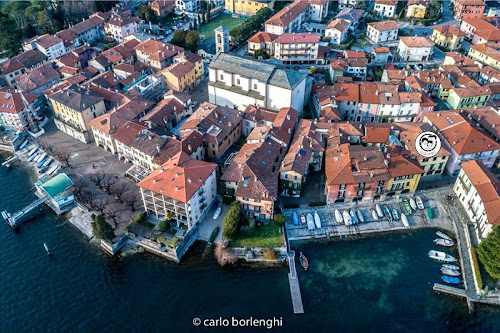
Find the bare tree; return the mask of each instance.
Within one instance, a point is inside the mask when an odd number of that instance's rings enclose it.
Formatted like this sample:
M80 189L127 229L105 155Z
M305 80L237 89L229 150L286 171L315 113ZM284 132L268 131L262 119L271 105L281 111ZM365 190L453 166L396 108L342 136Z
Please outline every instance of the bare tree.
M123 183L118 183L113 186L112 188L112 192L117 200L118 200L122 203L124 202L123 197L124 199L124 196L127 191L127 187L128 187L126 183L122 182Z
M37 141L38 144L42 149L50 154L53 154L54 152L54 146L47 140L43 138L39 138Z
M117 220L119 216L119 215L117 211L113 209L109 209L109 210L105 212L105 216L112 221L112 224L113 228L116 228Z
M139 201L138 197L133 193L129 192L124 196L123 201L123 203L131 207L132 211L135 211L135 206Z
M93 210L94 209L96 208L97 201L98 203L97 195L96 193L92 191L88 191L87 200L87 202Z
M94 201L94 208L99 212L104 215L104 211L105 211L109 204L109 202L107 198L102 198Z
M73 167L71 163L70 162L71 157L69 153L70 152L63 150L65 151L57 151L55 154L56 158L65 164L65 166L72 168Z
M87 186L86 183L82 180L80 179L78 179L74 181L73 192L77 199L77 200L81 201L85 201L83 199Z
M103 182L106 177L106 175L101 171L97 171L90 175L90 180L99 187L101 187Z
M102 189L108 194L110 194L113 186L117 183L117 179L115 177L109 176L111 177L106 177L101 181Z

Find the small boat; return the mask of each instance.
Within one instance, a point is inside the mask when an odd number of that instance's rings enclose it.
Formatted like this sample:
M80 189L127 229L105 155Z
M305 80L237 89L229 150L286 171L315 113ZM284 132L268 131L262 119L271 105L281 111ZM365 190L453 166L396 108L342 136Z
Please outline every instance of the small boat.
M307 216L307 226L309 230L314 230L315 228L314 218L312 214L308 213Z
M8 216L6 211L2 211L2 213L1 213L3 218L6 220L8 219Z
M339 210L335 210L335 217L336 221L338 224L342 224L343 223L343 219L342 215Z
M379 218L382 218L384 216L383 213L383 212L380 206L378 205L380 204L376 204L376 212Z
M401 215L401 220L403 224L406 228L410 228L409 222L405 214L403 212Z
M433 211L431 207L428 207L428 215L430 219L431 217L431 220L434 216Z
M38 155L35 153L37 152L33 153L32 156L31 154L27 160L28 162L32 162Z
M389 209L385 206L383 206L383 209L382 207L385 216L389 222L390 221L392 220L392 217Z
M431 250L430 252L429 250L428 256L433 259L444 262L455 262L458 260L452 256L440 251Z
M301 214L300 216L301 222L302 224L306 224L306 219L304 214Z
M459 271L455 270L448 269L446 268L442 268L441 271L444 274L450 276L459 276L462 274Z
M394 219L395 220L399 220L399 214L396 208L393 208L392 211L392 215Z
M409 199L410 205L413 211L416 211L417 209L417 205L414 199L412 198Z
M357 217L356 213L352 208L349 212L353 224L357 224L359 221Z
M445 239L452 241L452 238L450 237L446 234L440 231L437 231L436 234L437 235L442 238Z
M361 210L357 210L356 212L358 219L361 223L364 223L365 221L362 213Z
M43 164L41 168L39 168L38 173L41 174L45 173L48 169L50 167L46 166L43 166Z
M295 225L299 225L299 223L298 216L296 212L293 212L292 218L294 226Z
M307 259L305 255L301 252L300 251L299 261L301 265L304 269L306 272L309 266L308 260Z
M457 271L460 270L460 267L455 265L447 264L443 264L442 267L445 268Z
M351 217L347 211L343 211L342 213L344 222L346 225L351 225L352 223L352 221Z
M48 158L42 165L42 167L46 167L50 165L53 161L53 158L52 157L48 157Z
M51 255L50 250L49 252L48 245L45 243L43 244L46 251L48 255Z
M45 162L46 160L46 158L45 158L40 161L39 162L37 165L37 168L41 168Z
M47 156L47 153L41 153L39 156L34 159L35 164L36 163L38 163L42 160L46 158L45 157Z
M405 198L402 199L403 205L407 214L410 215L411 215L412 211L411 205L409 201Z
M446 276L442 276L442 280L447 283L452 284L459 284L461 282L459 278L455 277L451 277L444 275Z
M452 240L444 239L435 239L434 242L437 245L445 247L450 247L454 245L455 244Z
M372 210L371 213L374 220L374 221L378 221L379 220L377 212L374 210Z
M35 153L38 149L39 148L35 147L33 148L29 151L28 156L30 157L35 154Z
M322 224L321 226L321 220L319 215L316 211L314 214L314 221L317 229L321 228Z
M29 141L27 140L25 140L21 145L19 148L19 150L23 149L27 145Z
M60 168L60 166L56 164L57 165L53 165L48 171L47 174L52 176L53 175L58 172L58 171Z
M423 210L425 208L422 200L419 196L416 196L416 202L418 209Z

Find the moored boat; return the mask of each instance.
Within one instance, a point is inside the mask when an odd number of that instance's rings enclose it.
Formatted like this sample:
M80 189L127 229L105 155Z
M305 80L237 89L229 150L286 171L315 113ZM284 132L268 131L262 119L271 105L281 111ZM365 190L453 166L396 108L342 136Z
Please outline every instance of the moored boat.
M442 276L442 280L447 283L452 284L459 284L461 282L459 278L455 277L451 277L444 275L446 276Z
M308 260L305 255L301 252L300 251L299 260L299 261L301 265L304 269L304 270L308 271L307 270L309 266L309 264Z
M359 222L357 216L356 217L356 213L352 208L349 212L353 224L357 224Z
M48 175L54 175L60 168L60 166L56 164L52 166L47 172Z
M343 211L342 213L344 222L346 225L351 225L352 223L352 221L351 217L347 211Z
M403 224L406 228L410 228L409 222L405 214L403 212L401 215L401 220Z
M376 204L376 212L379 218L382 218L384 216L383 213L383 212L379 204Z
M422 199L418 196L416 196L416 200L417 208L421 210L425 209L424 208L424 205Z
M53 158L49 156L46 160L42 165L42 167L44 167L48 166L53 162Z
M35 154L35 153L38 149L38 147L35 147L33 148L29 151L28 156L30 157Z
M454 242L452 240L444 239L435 239L434 242L437 245L446 247L450 247L454 245Z
M374 210L371 211L372 217L374 220L374 221L378 221L379 220L377 212Z
M460 271L460 267L455 265L447 264L443 264L442 267L445 268L458 271L459 269Z
M412 211L412 209L409 201L407 200L409 199L404 198L402 199L403 205L407 214L410 215L411 215Z
M450 255L440 251L431 250L430 252L429 250L428 256L433 259L444 262L456 262L457 260L456 258Z
M392 220L392 217L389 209L385 206L382 207L383 211L383 212L387 220L390 221Z
M361 223L364 223L365 221L362 213L361 210L357 210L356 213L358 218Z
M42 153L34 159L35 164L36 163L38 163L42 160L47 156L47 153Z
M315 228L314 218L312 214L308 213L307 216L307 226L309 230L314 230Z
M399 220L399 214L396 208L393 208L392 211L392 215L394 219L395 220Z
M314 219L316 228L320 229L322 225L321 224L321 220L319 215L316 211L314 214Z
M434 216L433 211L431 207L428 207L428 217L432 219Z
M338 224L342 224L343 223L343 219L342 215L339 210L335 210L335 217L336 221Z
M45 158L40 161L39 162L37 165L37 168L41 168L45 162L47 158Z
M301 214L300 216L301 222L302 224L306 224L306 219L304 214Z
M462 274L459 271L455 270L448 269L446 268L442 268L441 271L444 274L450 276L459 276Z
M410 205L413 211L416 211L417 209L417 205L414 199L412 198L409 199Z
M292 218L294 226L295 225L299 225L299 221L298 216L296 212L293 212Z
M27 160L28 162L32 162L38 155L37 156L36 152L30 156L29 157Z
M452 241L452 238L450 237L446 234L440 231L437 231L436 234L437 235L442 238L445 239Z

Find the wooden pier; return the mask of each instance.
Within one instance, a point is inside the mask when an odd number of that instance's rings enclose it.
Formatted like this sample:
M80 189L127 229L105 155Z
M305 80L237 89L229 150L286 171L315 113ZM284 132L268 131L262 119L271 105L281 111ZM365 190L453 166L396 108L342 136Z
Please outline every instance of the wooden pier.
M295 251L289 251L288 254L289 267L290 271L288 275L293 308L294 314L303 314L304 312L299 282L295 266Z

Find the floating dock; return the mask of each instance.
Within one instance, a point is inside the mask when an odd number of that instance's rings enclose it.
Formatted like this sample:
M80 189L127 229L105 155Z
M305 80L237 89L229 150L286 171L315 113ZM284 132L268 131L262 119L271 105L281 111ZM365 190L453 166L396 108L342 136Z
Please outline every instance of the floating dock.
M33 202L32 203L21 210L15 213L7 219L6 220L10 227L14 229L19 225L22 218L26 216L29 212L36 208L40 205L44 203L49 197L47 196L43 196Z

